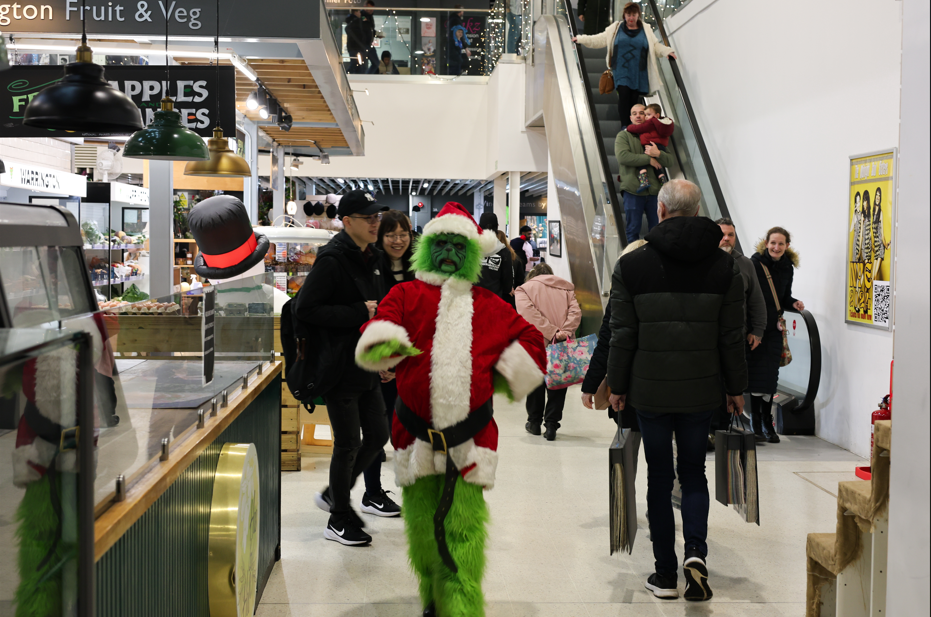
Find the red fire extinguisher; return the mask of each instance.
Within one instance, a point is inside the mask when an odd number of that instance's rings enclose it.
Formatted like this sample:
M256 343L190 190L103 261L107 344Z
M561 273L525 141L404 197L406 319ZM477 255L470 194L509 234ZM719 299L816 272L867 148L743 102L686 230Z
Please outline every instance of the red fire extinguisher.
M869 467L863 466L856 467L855 474L862 479L871 480L871 473L873 450L875 435L875 423L878 421L891 420L892 394L891 389L892 379L890 374L890 394L884 396L877 409L871 415L871 437L870 450L871 458Z

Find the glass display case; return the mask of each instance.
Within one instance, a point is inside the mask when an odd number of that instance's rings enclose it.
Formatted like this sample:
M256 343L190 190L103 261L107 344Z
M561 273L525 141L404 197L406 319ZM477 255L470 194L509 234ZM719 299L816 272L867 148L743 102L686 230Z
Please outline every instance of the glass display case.
M93 616L94 550L93 505L94 467L94 435L91 337L83 332L32 328L28 329L0 329L0 460L5 471L0 478L0 513L5 531L0 535L0 552L5 558L4 576L0 577L0 611L3 615Z
M77 206L87 266L92 283L101 301L120 297L128 291L135 291L132 286L147 288L142 282L147 277L147 230L144 224L140 230L140 221L148 219L148 189L115 182L92 182L87 184L87 198Z
M337 232L307 227L283 227L254 227L255 231L262 233L269 239L270 247L265 259L266 272L273 274L275 287L293 298L300 289L316 258L317 250L335 236Z

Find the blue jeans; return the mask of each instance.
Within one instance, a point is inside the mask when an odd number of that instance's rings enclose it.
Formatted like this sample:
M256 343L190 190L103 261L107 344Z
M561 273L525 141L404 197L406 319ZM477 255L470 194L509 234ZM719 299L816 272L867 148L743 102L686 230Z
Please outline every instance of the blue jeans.
M707 535L709 504L708 482L705 473L706 449L710 424L714 410L696 413L679 413L657 414L638 410L638 418L648 470L648 482L647 501L656 572L676 579L678 572L678 563L675 551L675 522L671 496L675 476L672 443L674 434L678 453L677 470L682 492L681 512L685 550L694 548L707 556Z
M521 30L522 16L508 12L506 13L507 23L506 53L512 53L510 54L518 53L521 36Z
M369 47L362 58L368 61L368 66L365 73L372 74L378 74L380 60L377 52L374 47Z
M643 195L638 195L623 191L623 200L626 223L626 232L628 244L637 241L640 237L643 215L646 214L648 223L648 231L651 230L659 223L657 209L657 196Z

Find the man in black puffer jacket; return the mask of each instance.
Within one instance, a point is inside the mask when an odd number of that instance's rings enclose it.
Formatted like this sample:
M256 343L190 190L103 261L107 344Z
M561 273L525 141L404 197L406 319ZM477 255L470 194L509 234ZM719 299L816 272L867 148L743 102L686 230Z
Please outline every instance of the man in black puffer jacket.
M381 454L389 435L379 376L359 368L354 361L355 348L361 336L360 327L374 316L378 303L386 295L379 269L383 262L381 250L375 247L382 211L389 210L361 189L345 194L339 203L338 214L345 228L319 251L314 265L294 301L293 316L300 326L318 338L325 329L330 355L319 365L326 368L326 377L334 382L324 396L334 439L329 476L329 486L315 496L316 505L331 514L325 533L326 538L348 546L369 544L372 538L362 530L363 522L350 505L350 491L357 477Z
M664 185L658 197L659 224L646 237L648 244L622 257L615 267L611 297L611 341L607 377L613 407L619 411L627 403L636 408L648 467L648 504L656 573L650 576L645 586L660 598L678 598L674 516L670 497L674 478L672 438L675 434L681 488L687 600L708 600L712 594L707 582L707 527L709 496L705 465L707 435L713 413L726 395L731 413L741 412L747 375L743 336L745 295L742 279L733 258L718 248L723 233L711 220L698 217L700 192L697 186L685 180L673 180Z

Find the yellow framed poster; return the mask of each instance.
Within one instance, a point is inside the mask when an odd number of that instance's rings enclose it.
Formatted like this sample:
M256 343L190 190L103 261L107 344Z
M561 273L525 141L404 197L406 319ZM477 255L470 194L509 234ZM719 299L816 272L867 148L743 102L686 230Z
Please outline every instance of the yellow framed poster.
M896 220L896 194L897 148L850 157L849 178L845 322L888 330L892 329L893 303L894 247Z

